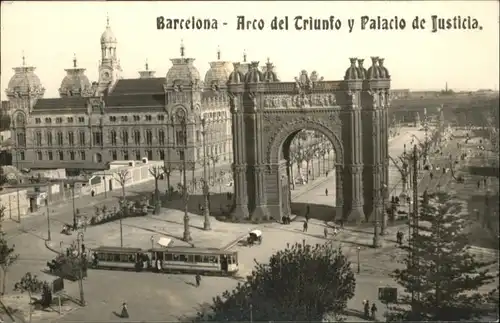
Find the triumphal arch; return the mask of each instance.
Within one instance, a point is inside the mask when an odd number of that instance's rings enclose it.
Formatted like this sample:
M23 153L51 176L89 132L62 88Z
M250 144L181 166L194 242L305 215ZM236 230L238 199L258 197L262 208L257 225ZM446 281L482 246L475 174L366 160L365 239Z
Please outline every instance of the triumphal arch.
M337 81L325 81L314 73L301 72L294 82L280 82L270 62L262 73L257 62L252 62L247 74L243 74L236 64L227 84L227 90L231 99L233 144L234 202L232 213L234 218L277 219L291 212L289 144L294 135L303 129L315 130L325 135L333 145L336 157L336 210L332 214L351 222L376 217L383 209L383 193L384 183L388 183L388 115L390 76L381 58L372 57L371 66L366 70L361 59L351 58L343 80Z

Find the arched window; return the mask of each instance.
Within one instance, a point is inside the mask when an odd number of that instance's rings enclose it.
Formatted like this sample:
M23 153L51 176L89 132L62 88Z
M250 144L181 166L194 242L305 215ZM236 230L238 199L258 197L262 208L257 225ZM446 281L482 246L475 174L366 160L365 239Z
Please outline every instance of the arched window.
M19 127L24 127L26 122L25 115L22 113L18 113L16 117L16 126Z
M135 130L134 133L134 143L137 145L139 145L141 141L141 135L139 130Z
M111 145L115 146L117 143L117 134L115 130L111 130L110 133L110 141Z
M63 134L62 132L58 132L57 135L57 145L62 146L63 144Z

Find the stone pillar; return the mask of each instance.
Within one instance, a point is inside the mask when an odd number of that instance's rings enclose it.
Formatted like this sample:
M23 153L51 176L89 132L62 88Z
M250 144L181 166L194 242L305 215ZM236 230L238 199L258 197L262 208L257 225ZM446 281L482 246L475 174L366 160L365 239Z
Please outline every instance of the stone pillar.
M344 205L343 179L344 169L343 170L343 165L336 165L335 172L334 176L335 176L336 191L335 194L336 194L335 199L336 197L335 206L335 217L338 218L342 217Z
M265 183L264 179L265 165L258 165L254 167L255 185L257 186L255 187L256 191L256 204L251 216L253 220L254 219L262 219L269 220L269 214L266 203L265 190ZM288 196L288 192L282 192L287 194Z
M232 165L233 170L234 188L234 203L232 213L232 217L235 219L241 219L248 218L249 213L248 210L247 182L246 177L247 166L246 161L246 144L245 131L241 131L245 126L243 112L240 106L241 102L239 95L234 95L231 100L232 110L232 128L233 138L233 159L234 161Z
M346 211L345 218L348 222L359 222L364 219L364 212L363 207L364 203L363 198L363 184L362 180L363 162L361 117L361 111L355 105L350 112L349 117L349 122L347 126L348 138L344 139L348 142L348 146L345 151L345 158L348 162L345 166L347 171L345 180L344 195L351 198L350 204Z
M258 106L258 96L255 94L252 95L254 105L253 109L254 113L252 116L253 126L253 135L254 141L253 146L255 163L253 166L253 172L255 187L255 207L252 211L251 215L252 219L269 219L269 212L267 208L267 201L266 201L264 173L266 167L264 163L265 156L262 151L262 135L263 131L262 122L262 118L260 110Z

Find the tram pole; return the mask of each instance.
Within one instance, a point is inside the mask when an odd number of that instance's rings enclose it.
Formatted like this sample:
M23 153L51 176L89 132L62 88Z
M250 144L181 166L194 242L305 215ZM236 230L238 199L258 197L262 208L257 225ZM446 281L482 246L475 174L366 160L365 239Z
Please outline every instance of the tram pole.
M85 260L84 255L82 251L81 244L83 244L84 239L84 235L83 232L79 232L77 236L77 244L79 249L78 252L79 258L78 256L79 264L78 263L79 271L79 286L80 298L81 306L85 306L86 304L84 296L83 281L83 274L84 258Z

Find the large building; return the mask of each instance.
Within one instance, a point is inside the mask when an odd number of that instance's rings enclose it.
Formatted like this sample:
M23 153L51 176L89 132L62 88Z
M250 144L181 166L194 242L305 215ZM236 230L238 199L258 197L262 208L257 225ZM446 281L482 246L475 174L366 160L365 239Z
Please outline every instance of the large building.
M106 28L100 39L101 55L98 81L91 83L85 74L85 68L78 67L76 56L73 61L73 67L66 69L67 74L62 81L59 91L61 98L43 98L45 90L35 71L35 67L26 66L24 59L22 66L14 68L15 74L11 79L6 90L8 101L2 103L2 107L9 111L14 144L13 164L19 168L38 169L64 168L68 170L95 169L105 169L112 160L165 160L165 164L173 170L182 167L184 158L189 168L201 167L204 160L211 163L230 162L232 158L231 118L226 83L234 65L220 60L220 50L217 54L217 61L211 62L203 82L192 58L185 57L185 49L181 43L180 58L171 59L172 66L165 77L157 77L147 64L136 79L122 79L117 42L108 21ZM243 71L248 68L248 63L236 64Z

